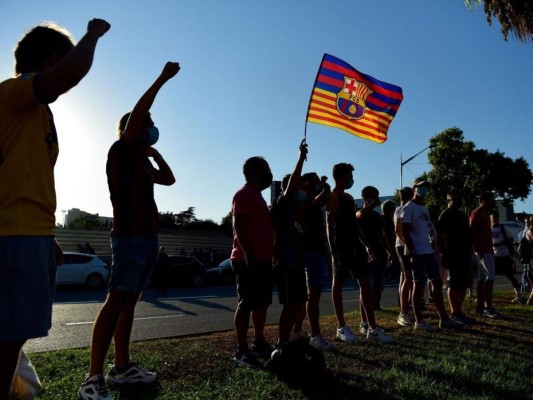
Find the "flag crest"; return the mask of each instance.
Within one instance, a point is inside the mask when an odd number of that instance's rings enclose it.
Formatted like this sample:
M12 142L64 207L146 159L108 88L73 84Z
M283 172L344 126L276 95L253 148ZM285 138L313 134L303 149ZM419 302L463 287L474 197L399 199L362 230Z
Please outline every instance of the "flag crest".
M396 114L403 99L402 89L397 86L381 81L360 72L347 63L333 56L325 54L319 69L308 108L307 121L334 127L344 130L356 136L382 144L387 138L387 131L392 120Z

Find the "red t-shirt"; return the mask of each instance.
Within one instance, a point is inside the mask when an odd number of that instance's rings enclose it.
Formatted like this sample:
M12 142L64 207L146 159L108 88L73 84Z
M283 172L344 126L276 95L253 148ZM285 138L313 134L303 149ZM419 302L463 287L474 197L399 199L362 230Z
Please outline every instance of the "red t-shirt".
M248 222L246 235L258 260L264 262L270 263L272 261L274 232L268 207L259 190L252 186L246 184L238 190L234 196L232 203L232 213L234 217L239 214L247 217ZM237 240L235 229L233 229L233 247L231 255L231 260L245 260L245 254Z
M475 253L494 253L492 242L492 231L489 213L485 210L478 208L476 208L470 215L469 219L472 233L472 242Z

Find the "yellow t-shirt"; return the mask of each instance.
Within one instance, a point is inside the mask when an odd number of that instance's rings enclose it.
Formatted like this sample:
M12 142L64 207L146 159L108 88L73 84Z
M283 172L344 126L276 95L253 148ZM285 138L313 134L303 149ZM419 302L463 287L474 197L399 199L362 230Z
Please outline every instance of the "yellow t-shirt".
M0 82L0 236L11 236L24 235L45 236L52 235L55 224L56 197L53 170L58 154L58 141L52 115L47 105L40 102L34 88L34 81L38 75L27 74Z

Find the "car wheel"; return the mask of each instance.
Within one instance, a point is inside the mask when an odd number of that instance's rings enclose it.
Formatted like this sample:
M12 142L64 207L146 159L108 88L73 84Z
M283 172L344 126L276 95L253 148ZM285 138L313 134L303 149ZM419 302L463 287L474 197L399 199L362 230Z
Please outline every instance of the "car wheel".
M86 286L90 289L98 289L102 288L104 284L104 280L103 278L100 274L94 273L87 277L86 284Z
M204 282L204 281L203 277L199 274L193 274L191 278L191 282L192 286L197 287L202 286Z

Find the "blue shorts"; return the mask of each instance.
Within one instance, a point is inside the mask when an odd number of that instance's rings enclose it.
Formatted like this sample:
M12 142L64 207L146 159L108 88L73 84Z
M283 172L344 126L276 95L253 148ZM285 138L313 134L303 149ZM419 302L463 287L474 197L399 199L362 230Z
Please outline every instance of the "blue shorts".
M327 258L323 256L315 254L306 254L304 262L305 266L306 279L307 287L312 288L317 288L321 289L326 285L328 278L329 274L328 267Z
M56 273L55 250L53 237L23 236L0 237L0 342L26 340L32 338L47 336L52 322L52 306L55 293Z
M141 291L147 287L150 281L151 274L155 266L159 252L159 239L147 236L130 236L126 237L111 237L112 257L112 262L109 283L109 288L127 292L136 292Z
M413 279L414 282L426 282L426 280L437 282L443 282L439 272L438 260L433 252L429 254L424 254L418 255L419 263L412 263L412 267Z

